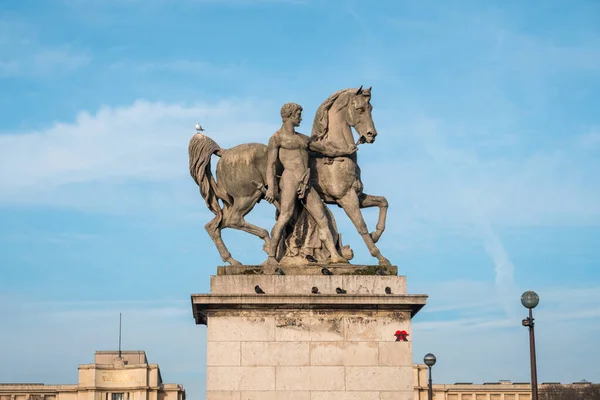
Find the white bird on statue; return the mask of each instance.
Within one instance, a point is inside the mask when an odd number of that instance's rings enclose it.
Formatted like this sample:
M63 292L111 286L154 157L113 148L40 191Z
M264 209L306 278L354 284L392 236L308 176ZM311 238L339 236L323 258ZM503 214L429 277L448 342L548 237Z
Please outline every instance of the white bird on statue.
M195 127L197 132L199 133L200 132L204 131L204 130L200 124L198 123L196 123Z

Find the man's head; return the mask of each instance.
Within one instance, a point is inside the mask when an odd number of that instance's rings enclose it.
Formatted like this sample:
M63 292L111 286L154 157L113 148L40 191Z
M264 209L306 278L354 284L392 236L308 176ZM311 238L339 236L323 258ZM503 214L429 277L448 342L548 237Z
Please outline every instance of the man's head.
M280 113L282 119L285 123L286 120L290 119L295 126L299 126L302 119L301 115L303 108L299 105L295 103L287 103L282 106Z

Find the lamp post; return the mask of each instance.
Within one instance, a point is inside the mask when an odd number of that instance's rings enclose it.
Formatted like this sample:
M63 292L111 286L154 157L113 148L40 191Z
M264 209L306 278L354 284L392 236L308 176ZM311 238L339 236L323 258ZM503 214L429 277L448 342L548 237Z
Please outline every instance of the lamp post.
M534 308L539 304L539 297L534 291L525 291L521 297L521 304L529 310L529 317L522 320L522 325L529 327L530 351L531 381L532 393L532 400L538 400L537 373L535 345L534 328L534 320L532 310Z
M432 367L436 362L436 357L431 353L427 353L424 358L424 362L428 367L429 372L428 389L428 400L432 400L433 398L432 385Z

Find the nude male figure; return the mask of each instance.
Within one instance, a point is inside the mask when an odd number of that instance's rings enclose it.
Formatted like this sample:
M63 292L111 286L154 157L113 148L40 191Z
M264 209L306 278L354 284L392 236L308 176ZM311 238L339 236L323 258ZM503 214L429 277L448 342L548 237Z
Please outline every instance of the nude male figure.
M268 257L266 264L276 264L275 254L281 240L284 228L293 215L298 198L302 201L310 215L314 218L319 228L319 235L325 246L331 255L330 263L347 263L347 260L338 253L329 226L324 204L315 189L310 186L309 151L314 151L329 157L335 157L348 154L356 151L356 146L344 151L337 149L326 148L318 142L313 141L310 137L296 132L294 128L300 125L302 118L302 107L294 103L286 103L281 107L282 127L269 139L268 148L267 181L268 188L264 198L270 203L274 203L275 195L274 188L276 187L275 174L276 162L280 161L284 168L279 184L280 192L280 214L272 230L270 247L267 251Z

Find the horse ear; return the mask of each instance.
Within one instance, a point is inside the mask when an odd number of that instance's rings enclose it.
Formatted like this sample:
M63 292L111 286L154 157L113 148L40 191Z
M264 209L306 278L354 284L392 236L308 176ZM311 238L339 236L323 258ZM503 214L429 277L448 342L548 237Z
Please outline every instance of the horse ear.
M356 95L358 95L362 93L362 86L363 88L362 84L358 90L357 89Z
M362 93L365 96L370 96L371 94L371 92L372 86L367 89L363 90Z

